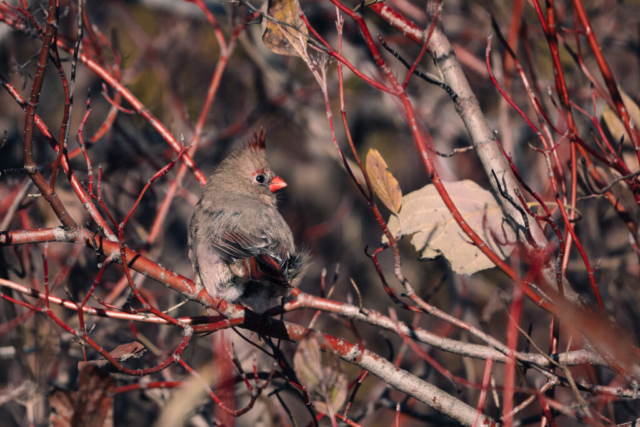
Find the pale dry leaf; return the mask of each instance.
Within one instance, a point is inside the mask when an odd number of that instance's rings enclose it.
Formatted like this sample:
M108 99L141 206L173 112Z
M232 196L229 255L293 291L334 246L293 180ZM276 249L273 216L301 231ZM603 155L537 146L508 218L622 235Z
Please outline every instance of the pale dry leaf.
M262 38L265 45L276 54L292 56L298 56L306 60L307 56L306 48L308 35L308 29L300 17L298 12L299 6L298 0L265 0L267 3L267 9L266 13L271 19L265 17L265 29Z
M602 120L606 126L607 129L611 135L615 143L619 143L624 135L624 141L629 141L629 136L625 128L623 123L616 113L609 105L605 105L602 114Z
M182 426L187 425L186 420L201 407L212 400L207 394L207 390L203 386L203 381L208 384L215 384L215 374L213 365L209 363L198 369L198 376L191 375L185 381L183 386L176 393L172 393L169 400L156 394L154 396L158 403L162 402L161 409L155 422L152 427L175 426Z
M395 235L399 232L399 219L402 224L401 235L412 235L411 242L414 248L420 252L421 259L432 259L442 255L448 260L453 270L459 274L470 274L496 266L470 239L462 230L445 204L432 183L403 197L403 207L398 218L391 216L388 225L391 233ZM509 255L512 250L516 240L514 231L505 221L499 205L491 193L469 179L458 182L443 182L453 202L467 223L502 260Z
M320 348L320 344L318 340L315 336L311 335L300 342L294 356L294 369L298 378L301 382L303 387L310 393L318 390L322 377L322 372Z
M636 102L628 95L624 91L620 90L621 96L628 113L635 126L640 126L640 108Z
M327 353L328 364L324 368L325 375L324 376L325 383L328 387L325 387L325 398L329 403L334 411L339 411L346 401L348 388L348 377L340 360L331 352Z
M609 105L605 105L601 118L601 122L604 123L612 138L614 144L618 144L624 136L624 142L630 144L631 139L622 121L617 114ZM635 127L640 126L640 108L631 97L624 92L620 87L619 90L625 107ZM638 170L633 167L636 163L634 160L636 157L635 151L632 155L623 154L623 159L628 166L629 164L631 172Z
M388 166L378 151L374 149L370 149L366 157L366 170L374 190L378 197L390 211L397 215L402 205L402 192L399 186L398 182L388 169Z
M301 384L313 399L314 406L317 411L327 414L334 414L346 403L347 394L348 378L338 358L330 351L326 352L324 364L320 350L321 346L318 336L310 335L299 343L298 348L294 356L294 369Z
M631 97L621 90L620 92L625 106L630 117L633 122L635 129L640 125L640 108ZM631 173L638 171L640 166L637 161L637 155L634 149L633 151L624 151L622 155L624 163L629 167ZM631 144L631 140L628 136L624 137L628 144Z

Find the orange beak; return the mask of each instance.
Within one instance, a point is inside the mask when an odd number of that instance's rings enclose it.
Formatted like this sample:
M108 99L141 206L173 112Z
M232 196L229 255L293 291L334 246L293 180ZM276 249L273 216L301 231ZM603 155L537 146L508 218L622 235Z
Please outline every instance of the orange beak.
M273 193L287 186L287 184L283 179L278 176L274 176L270 182L269 185L269 190Z

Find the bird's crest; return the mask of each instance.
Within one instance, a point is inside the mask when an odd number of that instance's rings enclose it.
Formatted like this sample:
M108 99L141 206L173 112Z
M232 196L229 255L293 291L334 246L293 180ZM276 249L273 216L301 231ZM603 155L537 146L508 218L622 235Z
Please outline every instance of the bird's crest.
M265 132L262 127L259 131L255 131L252 137L249 139L248 146L250 150L256 153L264 152L265 148L265 143L266 137Z

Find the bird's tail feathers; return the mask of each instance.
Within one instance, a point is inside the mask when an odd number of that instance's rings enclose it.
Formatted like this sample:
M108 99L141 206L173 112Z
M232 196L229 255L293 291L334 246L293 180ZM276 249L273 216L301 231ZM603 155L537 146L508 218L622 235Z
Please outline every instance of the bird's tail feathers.
M290 256L289 263L289 282L293 287L297 287L310 266L310 252L306 249L301 249L295 253Z

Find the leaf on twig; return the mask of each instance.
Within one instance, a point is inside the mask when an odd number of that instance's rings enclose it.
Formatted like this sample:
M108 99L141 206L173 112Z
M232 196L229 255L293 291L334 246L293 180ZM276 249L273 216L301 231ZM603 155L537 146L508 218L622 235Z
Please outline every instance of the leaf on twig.
M145 352L144 346L138 342L132 342L120 345L110 352L109 353L110 355L120 362L125 361L131 358L140 358ZM99 359L82 362L78 362L78 369L80 370L89 365L93 365L99 367L104 367L110 363L107 359L99 358Z
M305 339L300 342L294 356L294 368L298 379L302 382L302 386L309 392L318 388L321 381L322 373L320 345L316 337L312 336Z
M306 60L307 55L306 50L308 33L308 29L305 24L299 16L299 5L298 0L266 0L268 5L265 19L266 25L262 38L266 46L276 54L294 56L299 56Z
M459 274L470 274L496 266L468 237L456 222L450 210L444 203L434 185L430 184L405 196L402 210L398 217L391 217L388 224L390 230L395 236L399 231L399 219L402 224L401 235L412 235L411 242L414 248L420 252L421 259L432 259L442 255L448 260L453 270ZM467 223L502 260L511 253L515 239L515 234L511 227L506 223L501 209L491 193L470 180L457 182L443 182L453 202ZM386 242L385 236L382 242Z
M622 121L617 114L609 105L605 105L602 113L601 120L605 124L615 143L619 143L624 136L624 142L630 142L631 140L629 135ZM620 93L625 107L629 115L635 126L640 125L640 108L631 97L619 88ZM630 164L634 164L634 161L627 163ZM635 157L635 152L632 156Z
M397 181L388 169L387 165L378 151L374 149L370 149L366 158L366 170L374 190L379 198L390 211L397 215L402 205L402 192Z
M318 411L332 416L344 405L347 395L347 386L348 378L338 358L330 351L326 351L325 364L322 360L320 341L316 335L311 335L300 342L294 356L294 367L296 374L302 385L312 398L314 406Z

